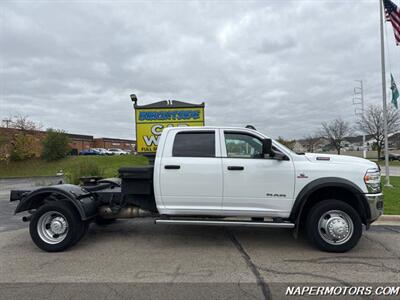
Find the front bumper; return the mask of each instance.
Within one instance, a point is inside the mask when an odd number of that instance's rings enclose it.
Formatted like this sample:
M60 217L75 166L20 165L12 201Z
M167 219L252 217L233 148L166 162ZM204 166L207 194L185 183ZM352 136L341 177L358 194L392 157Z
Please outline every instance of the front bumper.
M383 214L383 202L384 196L383 198L383 193L379 193L377 194L366 194L367 201L370 209L370 216L369 223L373 222L377 219Z

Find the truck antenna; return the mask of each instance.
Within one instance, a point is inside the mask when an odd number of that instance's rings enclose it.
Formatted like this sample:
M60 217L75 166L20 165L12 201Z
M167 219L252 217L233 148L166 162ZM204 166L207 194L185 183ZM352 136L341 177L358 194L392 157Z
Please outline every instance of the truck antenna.
M257 129L252 125L246 125L245 128L255 130Z

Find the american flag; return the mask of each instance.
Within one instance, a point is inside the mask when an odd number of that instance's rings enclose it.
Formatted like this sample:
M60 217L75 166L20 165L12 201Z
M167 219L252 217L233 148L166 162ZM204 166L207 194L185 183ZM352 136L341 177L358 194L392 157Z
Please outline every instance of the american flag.
M400 45L400 8L395 5L392 1L388 0L383 0L384 4L385 11L386 21L390 21L393 27L396 43L396 45Z

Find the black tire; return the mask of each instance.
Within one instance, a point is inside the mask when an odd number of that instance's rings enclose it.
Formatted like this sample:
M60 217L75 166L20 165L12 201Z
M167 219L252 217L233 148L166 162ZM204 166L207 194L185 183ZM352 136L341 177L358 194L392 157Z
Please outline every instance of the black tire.
M80 231L77 236L75 242L74 240L70 246L70 247L75 245L84 237L88 230L90 223L91 222L86 221L81 223L83 224L82 225Z
M36 210L31 219L29 228L31 237L34 243L41 249L48 252L56 252L63 251L77 242L83 235L84 225L77 210L69 203L65 201L58 201L45 204ZM40 225L46 216L53 215L49 212L54 212L62 216L67 225L67 230L60 241L51 243L46 241L46 237L40 237L44 235ZM47 230L47 224L46 225Z
M314 205L307 216L306 227L307 234L311 243L323 251L340 253L348 251L355 247L362 235L362 222L360 217L356 210L348 204L342 201L334 199L327 200L324 200ZM334 221L336 212L339 214L343 214L345 217L341 219L339 218L340 221L345 220L348 216L351 222L346 223L351 225L347 228L352 228L347 235L345 233L342 241L339 240L339 244L334 244L338 242L331 239L328 243L329 238L332 237L330 233L327 234L322 225L320 227L320 219L323 225L325 220L328 220L327 224ZM331 216L329 212L332 212Z

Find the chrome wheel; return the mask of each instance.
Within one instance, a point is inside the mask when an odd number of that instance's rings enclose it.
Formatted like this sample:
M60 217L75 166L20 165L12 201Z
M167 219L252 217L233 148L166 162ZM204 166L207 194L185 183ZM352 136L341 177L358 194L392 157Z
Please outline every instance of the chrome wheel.
M64 215L58 212L54 211L49 211L40 216L37 225L37 230L38 234L43 241L49 244L57 244L63 241L67 235L68 231L68 224L67 220Z
M354 227L353 222L349 215L343 211L337 210L331 210L324 213L320 218L318 224L318 231L322 239L326 242L332 245L340 245L345 243L350 240L352 236L354 231Z

